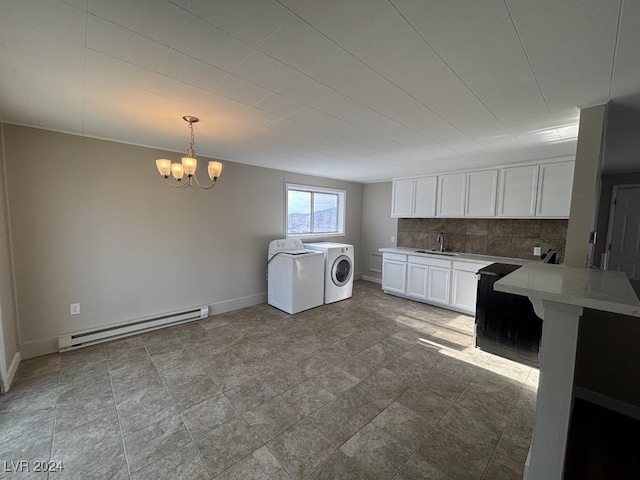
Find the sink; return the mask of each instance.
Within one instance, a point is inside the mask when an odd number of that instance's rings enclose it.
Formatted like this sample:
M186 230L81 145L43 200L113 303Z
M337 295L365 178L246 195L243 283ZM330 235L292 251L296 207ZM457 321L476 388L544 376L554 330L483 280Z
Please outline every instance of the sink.
M460 255L458 253L448 252L444 252L428 250L416 250L416 253L421 253L434 255L451 256L456 256Z

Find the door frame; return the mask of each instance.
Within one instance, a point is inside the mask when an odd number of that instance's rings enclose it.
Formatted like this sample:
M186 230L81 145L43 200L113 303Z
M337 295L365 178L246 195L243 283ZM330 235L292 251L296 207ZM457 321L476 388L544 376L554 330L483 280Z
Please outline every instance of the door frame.
M640 184L621 184L617 185L613 185L612 189L612 193L610 201L609 215L606 242L604 252L606 256L605 265L600 264L603 270L609 270L609 263L610 249L612 237L614 220L616 206L615 202L617 197L618 191L622 189L633 188L640 188Z

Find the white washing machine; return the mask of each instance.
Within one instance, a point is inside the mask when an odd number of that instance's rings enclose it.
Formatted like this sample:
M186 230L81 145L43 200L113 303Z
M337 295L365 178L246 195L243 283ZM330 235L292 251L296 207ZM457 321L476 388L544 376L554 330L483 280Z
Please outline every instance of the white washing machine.
M305 249L300 239L282 239L272 241L269 246L268 255L268 303L273 306L288 313L293 314L319 306L324 303L324 256L321 252Z
M320 251L324 252L325 265L324 272L324 303L326 304L335 302L352 297L353 283L354 255L354 249L352 245L328 242L320 242L318 243L308 243L304 245L307 249Z

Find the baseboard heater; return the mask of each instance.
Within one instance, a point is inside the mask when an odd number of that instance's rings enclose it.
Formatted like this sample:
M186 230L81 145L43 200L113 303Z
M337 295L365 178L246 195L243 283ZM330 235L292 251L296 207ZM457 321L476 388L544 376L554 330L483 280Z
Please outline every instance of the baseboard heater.
M165 327L208 317L209 311L208 306L200 306L174 312L119 323L93 329L84 330L59 336L58 339L60 352L66 351L150 331Z

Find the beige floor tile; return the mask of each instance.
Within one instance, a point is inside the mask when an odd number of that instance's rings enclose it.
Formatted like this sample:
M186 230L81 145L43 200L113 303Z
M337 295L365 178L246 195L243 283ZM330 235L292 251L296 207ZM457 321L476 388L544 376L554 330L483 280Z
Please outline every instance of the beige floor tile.
M447 412L438 423L439 427L460 438L467 439L486 445L496 445L502 432L503 427L500 422L485 416L481 413L454 405Z
M224 424L230 420L238 416L238 412L233 407L224 394L219 394L181 412L182 419L190 433L195 437L202 435Z
M313 470L306 478L309 480L368 480L367 476L359 467L355 460L347 456L340 450L336 450L331 456Z
M272 439L267 445L269 449L283 466L294 480L301 479L310 473L330 455L334 449L330 441L314 426L312 422L307 420L299 423Z
M6 454L42 455L65 461L65 471L55 478L127 478L130 471L133 478L270 478L362 480L366 478L389 478L398 470L395 479L509 479L522 473L534 422L538 371L473 348L473 317L383 294L378 285L357 281L352 298L289 316L266 303L88 348L22 361L11 391L0 397L0 451Z
M168 416L153 424L145 428L124 436L124 444L130 471L135 472L150 464L159 460L191 442L190 436L179 415L175 414Z
M397 440L382 428L377 427L374 423L370 423L345 443L340 449L346 456L352 459L369 478L376 480L382 480L391 479L404 464L411 455L414 449L404 443Z
M417 448L433 427L434 423L423 417L407 407L397 402L395 402L373 419L372 424L379 428L412 451Z
M267 441L304 418L300 412L290 407L285 398L278 396L266 402L255 409L245 413L243 417L263 441Z
M240 414L253 409L264 403L275 396L280 393L273 388L260 377L258 377L226 391L225 395L234 407Z
M475 480L480 479L491 457L494 447L473 441L462 439L436 427L425 439L418 449L400 470L398 477L404 480L440 479Z
M200 436L195 439L196 444L210 475L214 477L226 470L262 446L263 443L246 422L241 417L228 422L213 430Z
M324 373L314 379L317 384L334 395L337 395L347 390L361 381L356 377L347 372L338 366L333 366Z
M146 480L150 479L159 480L208 480L210 477L195 445L191 442L186 445L176 449L167 455L145 467L131 474L131 480Z
M216 480L246 480L250 479L257 480L290 480L289 476L280 464L266 446L262 446L216 478Z

